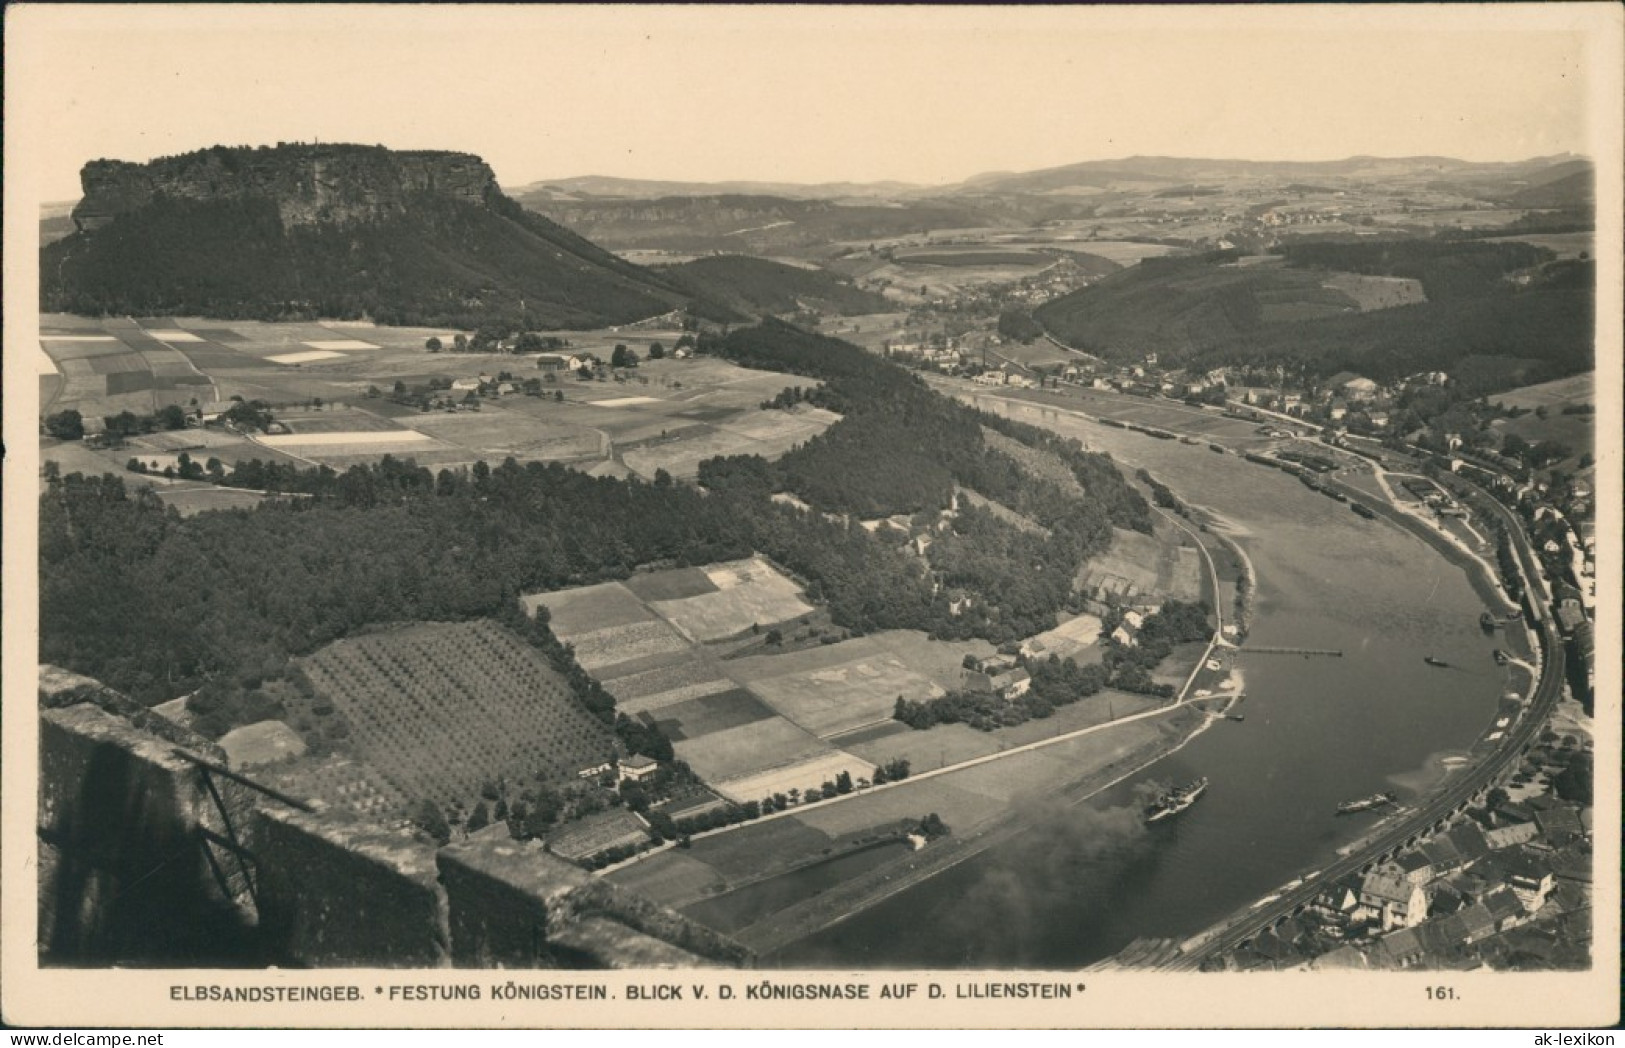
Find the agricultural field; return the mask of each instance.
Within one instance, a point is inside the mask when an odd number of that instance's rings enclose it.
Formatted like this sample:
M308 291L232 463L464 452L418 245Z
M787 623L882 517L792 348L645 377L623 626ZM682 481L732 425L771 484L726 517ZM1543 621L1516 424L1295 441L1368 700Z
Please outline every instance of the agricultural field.
M666 736L675 743L772 718L775 711L743 688L734 687L727 690L680 698L657 707L651 714Z
M1326 274L1324 285L1352 299L1363 312L1414 304L1426 301L1421 282L1415 279L1399 277L1373 276L1344 272Z
M990 362L996 358L1004 358L1029 367L1040 367L1059 364L1075 363L1081 359L1079 355L1062 349L1045 339L1040 338L1026 344L1010 340L988 350Z
M855 640L805 652L809 655L843 655L843 660L815 668L799 668L754 680L751 688L778 712L824 739L891 718L897 698L920 701L941 696L944 690L888 653L840 651L863 642ZM760 657L772 662L776 656Z
M1523 387L1494 395L1492 400L1505 406L1533 410L1540 407L1547 407L1551 413L1558 413L1562 407L1596 403L1596 381L1594 371L1530 386Z
M1158 257L1178 253L1180 249L1161 244L1118 240L1085 240L1081 241L1058 241L1056 247L1079 251L1100 257L1124 266L1134 265L1145 257Z
M814 608L803 600L798 585L780 574L767 562L758 557L707 567L705 572L718 590L689 597L651 602L650 607L685 637L701 643L734 637L756 626L763 628L811 613Z
M732 668L754 660L721 661L711 644L749 631L751 624L766 626L814 612L795 585L759 556L734 562L636 575L630 580L522 597L528 609L547 606L554 635L575 648L577 661L616 697L619 711L665 728L678 756L723 793L736 800L757 800L763 794L738 792L783 779L798 789L819 785L831 760L857 775L869 775L873 768L833 749L814 734L784 716ZM800 654L755 659L764 662Z
M587 858L614 846L641 843L648 839L645 824L635 815L623 808L587 816L569 823L546 836L546 843L549 850L562 857L573 861Z
M1560 260L1588 257L1595 252L1595 233L1588 231L1564 233L1525 234L1505 237L1491 238L1489 242L1518 242L1525 243L1553 251Z
M835 779L843 770L854 779L871 776L874 770L871 763L844 751L836 750L811 753L801 759L752 773L716 782L714 786L723 795L740 802L766 797L781 792L788 794L791 789L804 791Z
M251 509L272 496L263 495L257 492L222 487L189 485L158 490L158 496L163 503L174 507L184 518L202 512L229 509Z
M484 401L481 412L422 412L378 396L399 381L411 386L509 372L517 382L537 375L531 355L428 353L423 344L431 336L450 346L457 332L436 329L384 328L348 323L272 323L174 318L97 319L48 314L40 320L42 415L73 407L92 419L126 410L145 416L171 403L182 407L231 399L265 400L291 432L274 434L253 451L263 459L282 451L281 461L346 468L391 454L433 468L503 460L561 462L652 478L658 469L690 477L705 457L745 453L776 457L831 425L837 417L822 410L764 411L758 406L795 380L780 374L755 371L714 359L644 360L639 368L596 383L548 376L544 398L514 394ZM645 356L652 341L674 346L679 330L613 330L562 333L574 352L591 352L607 360L621 342ZM391 441L370 433L396 432Z
M895 261L902 264L959 267L1016 266L1021 267L1044 266L1052 263L1053 258L1037 252L1008 248L984 246L973 248L935 248L917 251L899 252L894 255Z
M776 769L831 755L830 748L815 736L781 717L776 716L674 743L677 753L710 785L726 795L740 799L760 798L759 792L742 796L728 785L731 781L745 779L770 769ZM791 784L803 787L811 784L803 778Z
M456 624L431 623L397 627L337 640L301 662L318 696L342 714L352 729L352 753L406 800L431 799L442 805L472 802L483 782L500 777L519 780L539 775L549 781L571 781L578 769L602 761L614 752L614 737L575 699L567 683L548 665L541 653L495 623L483 620Z
M1200 554L1196 549L1181 542L1179 533L1170 526L1159 522L1157 535L1151 536L1115 527L1111 548L1084 565L1077 574L1076 587L1082 593L1102 597L1110 595L1133 604L1159 604L1166 598L1193 601L1200 598L1201 574Z
M1527 409L1530 413L1514 419L1496 419L1491 426L1499 433L1516 435L1532 444L1556 442L1566 445L1572 450L1569 456L1553 465L1557 468L1571 470L1578 468L1580 455L1590 454L1595 457L1596 427L1594 411L1565 413L1565 409L1597 404L1594 373L1587 373L1513 390L1493 397L1502 405ZM1537 409L1544 409L1546 418L1539 417Z

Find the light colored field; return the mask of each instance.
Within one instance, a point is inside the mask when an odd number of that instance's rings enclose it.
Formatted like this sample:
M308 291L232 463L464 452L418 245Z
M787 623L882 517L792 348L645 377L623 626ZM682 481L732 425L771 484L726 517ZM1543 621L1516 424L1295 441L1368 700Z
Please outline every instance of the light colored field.
M115 342L119 341L116 337L109 335L84 334L48 335L43 334L38 337L42 343L96 343Z
M1028 644L1033 645L1030 652L1039 657L1054 655L1064 659L1073 658L1086 649L1098 648L1101 620L1094 615L1083 614L1067 620L1051 630L1029 639ZM1079 662L1097 661L1085 659Z
M644 396L633 396L629 397L618 397L602 399L593 401L594 405L600 407L623 407L661 403L660 398Z
M326 433L374 432L397 434L408 434L406 439L417 440L393 421L364 411L343 409L331 409L317 412L285 411L278 413L278 420L296 434L302 436Z
M218 740L221 747L225 750L231 766L235 768L249 768L297 758L306 752L305 741L294 731L280 720L267 720L233 729Z
M404 447L431 441L428 435L412 430L392 429L386 430L349 430L332 432L279 434L260 436L259 442L271 447L301 449L309 448L369 446L398 445Z
M1179 250L1165 245L1126 241L1100 240L1102 241L1076 241L1076 249L1084 251L1123 265L1132 265L1147 257L1160 257L1174 253Z
M1157 603L1168 597L1184 600L1198 600L1200 593L1200 559L1196 550L1176 544L1172 536L1162 533L1155 537L1115 527L1112 547L1089 562L1078 573L1078 587L1082 592L1091 593L1103 590L1124 598L1146 603Z
M1540 407L1557 408L1568 405L1595 403L1596 385L1594 371L1492 395L1491 400L1504 405L1530 409Z
M601 436L592 430L570 424L550 421L513 411L488 409L475 413L443 414L425 414L403 417L401 421L412 428L429 434L443 441L474 450L501 455L512 455L521 460L567 460L596 455L601 449Z
M759 558L706 571L719 588L719 592L675 600L651 602L650 606L686 637L701 642L721 639L737 635L754 625L766 625L785 621L812 612L813 608L802 599L799 588ZM736 579L730 584L720 580L727 578Z
M779 792L787 793L792 788L804 791L834 780L841 771L847 772L855 779L872 775L874 766L844 751L833 751L801 762L714 784L716 790L729 798L740 802L767 797ZM749 725L741 730L746 730L756 725Z
M755 776L770 769L794 765L832 752L826 744L784 719L772 718L709 734L699 738L677 741L674 746L678 757L685 761L707 782L714 786L729 780ZM793 782L794 786L805 787L807 782Z
M1527 234L1495 238L1490 238L1490 242L1522 242L1554 251L1560 259L1574 259L1594 252L1595 235L1591 232L1581 231L1566 233Z
M848 750L876 764L881 764L897 758L907 759L915 773L932 770L997 752L1004 747L998 734L979 731L963 724L935 725L923 731L911 730L872 741L847 745Z
M158 491L158 496L166 505L173 506L184 518L202 512L225 509L252 508L268 497L258 493L236 489L213 487L192 487Z
M617 664L647 657L685 650L688 646L686 640L664 622L654 620L604 628L571 636L569 642L574 649L578 663L589 672L606 669Z
M328 359L342 359L345 355L339 352L324 350L313 350L301 352L275 355L265 358L279 364L298 364Z
M655 616L645 608L642 602L619 582L607 582L601 584L545 593L525 595L520 598L529 613L534 615L537 606L545 606L549 609L551 631L560 639L567 642L583 633L604 628L654 620Z
M166 342L196 343L206 341L201 337L189 331L177 329L148 329L147 334L156 339Z
M775 710L816 735L827 737L890 718L898 697L917 702L942 695L944 690L891 655L856 659L823 669L756 680L750 688Z
M1005 806L1001 803L953 786L945 776L917 783L908 783L869 794L858 800L814 808L795 816L792 820L835 837L860 832L906 819L918 819L931 812L939 813L956 833L964 834L1001 814Z
M313 350L324 351L345 351L374 350L382 348L372 343L351 339L324 339L320 340L307 340L302 343Z
M1362 312L1377 310L1424 302L1426 298L1420 280L1397 277L1372 276L1343 272L1328 274L1322 286L1341 292L1356 302Z

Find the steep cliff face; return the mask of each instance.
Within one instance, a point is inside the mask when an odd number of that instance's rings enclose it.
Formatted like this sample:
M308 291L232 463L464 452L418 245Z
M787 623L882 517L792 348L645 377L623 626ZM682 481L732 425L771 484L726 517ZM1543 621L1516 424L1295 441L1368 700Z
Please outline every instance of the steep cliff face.
M118 216L145 207L161 196L176 200L205 201L250 198L273 200L285 228L323 223L348 224L405 213L410 194L427 192L484 207L499 191L492 169L475 155L437 151L395 152L379 147L336 145L286 145L255 149L219 147L142 164L103 159L88 163L80 173L84 195L72 215L79 231L100 229Z
M44 310L99 314L194 315L252 319L367 318L383 324L583 328L630 322L688 307L711 315L721 308L702 303L661 275L628 263L541 216L530 214L502 193L489 166L476 156L452 152L401 152L355 145L286 145L263 148L215 148L141 164L98 159L82 170L84 197L73 213L76 232L41 249L41 305Z

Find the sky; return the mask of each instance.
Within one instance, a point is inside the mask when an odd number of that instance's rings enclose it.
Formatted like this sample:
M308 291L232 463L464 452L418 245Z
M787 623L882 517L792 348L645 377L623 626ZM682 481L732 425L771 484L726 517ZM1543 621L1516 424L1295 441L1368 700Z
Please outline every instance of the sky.
M487 159L505 186L586 174L681 180L954 182L988 170L1019 171L1136 154L1297 160L1428 154L1486 161L1590 151L1583 13L1569 6L1203 8L515 7L282 7L258 4L241 7L8 6L6 124L46 200L74 200L83 162L102 157L139 161L211 146L320 140L471 151Z

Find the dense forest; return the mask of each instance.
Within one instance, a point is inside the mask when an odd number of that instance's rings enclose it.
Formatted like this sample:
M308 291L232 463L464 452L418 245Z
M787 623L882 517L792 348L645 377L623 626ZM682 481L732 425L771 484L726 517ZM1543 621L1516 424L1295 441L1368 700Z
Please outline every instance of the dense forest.
M804 268L760 258L737 255L715 255L655 270L698 298L710 300L749 316L791 314L807 308L842 315L884 312L894 307L886 299L826 270Z
M102 228L73 235L41 249L41 309L85 314L188 315L277 320L366 317L385 324L443 325L472 329L491 322L524 329L593 327L631 321L690 305L701 315L732 319L730 310L699 300L657 274L626 262L497 193L486 205L419 191L409 195L404 213L363 223L284 226L276 201L265 195L196 200L157 196L144 207L119 215Z
M309 496L183 518L146 490L130 492L119 478L49 475L41 503L41 659L83 672L151 705L223 679L248 690L288 674L290 660L373 623L511 619L517 594L625 577L640 566L696 565L762 552L784 566L848 629L917 628L945 637L982 636L997 643L1047 629L1071 597L1070 580L1082 558L1107 547L1112 524L1149 530L1148 508L1107 459L1030 427L983 415L934 394L906 372L847 344L771 322L709 342L724 355L794 367L841 390L851 412L827 432L837 439L774 464L753 456L703 463L704 489L680 485L659 474L653 482L594 477L556 465L504 463L437 472L395 458L341 472L248 462L218 476L223 483ZM821 509L845 509L864 498L882 498L889 511L900 496L874 490L866 473L913 480L912 468L929 469L932 484L911 486L907 498L920 509L947 506L956 481L1009 501L1052 530L1048 539L1022 533L984 513L963 509L923 562L909 548L836 515L804 512L768 498L788 485ZM1088 497L1067 496L1052 485L1015 483L1017 465L982 443L982 425L1055 452L1073 467ZM897 442L898 431L879 422L894 411L917 422L941 444ZM976 607L955 617L948 610L951 587L975 593ZM576 676L579 694L607 718L605 699Z
M1557 260L1550 250L1526 244L1451 237L1405 241L1304 240L1282 246L1282 261L1236 267L1234 252L1144 260L1137 266L1040 307L1036 319L1065 343L1123 362L1157 351L1164 363L1206 368L1225 365L1284 368L1314 378L1351 370L1385 383L1422 370L1444 370L1474 394L1557 378L1594 367L1595 264L1587 260ZM1322 284L1329 272L1418 279L1427 301L1360 313L1346 295Z

